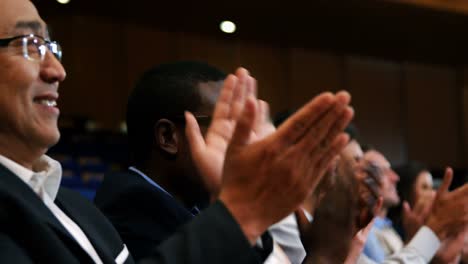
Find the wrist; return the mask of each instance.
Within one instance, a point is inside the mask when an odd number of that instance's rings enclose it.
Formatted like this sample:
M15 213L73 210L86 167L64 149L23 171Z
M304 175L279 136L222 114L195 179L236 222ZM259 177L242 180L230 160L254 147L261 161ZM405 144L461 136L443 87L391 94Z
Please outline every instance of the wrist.
M225 195L221 194L219 197L219 199L225 206L239 225L244 235L250 243L251 245L255 245L258 238L265 232L269 225L262 224L260 219L251 213L256 210L249 207L244 206L239 203L234 202Z
M437 220L432 217L430 217L427 221L425 225L433 231L433 232L439 239L441 241L445 240L446 236L446 233L442 225Z

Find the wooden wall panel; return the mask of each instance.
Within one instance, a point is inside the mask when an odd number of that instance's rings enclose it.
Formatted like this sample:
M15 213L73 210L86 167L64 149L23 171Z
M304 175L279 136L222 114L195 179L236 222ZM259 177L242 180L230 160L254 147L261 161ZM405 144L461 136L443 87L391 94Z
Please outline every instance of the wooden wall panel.
M468 168L468 69L465 69L463 73L463 86L461 90L462 98L462 112L463 110L462 117L462 139L464 144L462 165L466 168Z
M288 50L274 47L246 42L241 42L239 49L239 65L247 68L250 72L258 80L259 93L259 97L270 103L271 113L273 114L286 108L291 107L289 98L290 82L288 59Z
M468 167L468 69L457 74L457 69L418 65L399 64L354 57L346 57L323 52L298 48L285 48L233 38L224 39L190 33L166 32L136 24L120 24L106 18L84 17L57 17L49 21L53 37L62 43L64 51L64 65L68 74L67 80L61 85L59 104L64 115L80 115L95 119L106 128L116 128L124 117L127 97L137 78L148 68L162 62L185 59L203 60L215 65L228 72L232 72L238 66L245 66L259 81L259 96L270 103L273 112L300 106L319 92L326 90L337 91L345 88L353 94L353 104L356 110L356 122L366 142L380 149L395 163L399 163L406 158L422 160L432 166L441 167L449 164L461 167Z
M223 39L212 37L192 34L184 33L172 33L177 37L178 57L179 60L197 60L204 61L217 67L218 67L227 73L232 73L239 64L238 45L236 41L232 39Z
M298 107L308 102L311 98L324 91L330 91L335 92L338 90L347 89L344 86L343 79L342 58L336 55L321 53L303 49L295 48L291 50L290 59L290 63L291 85L288 91L290 94L290 102L294 107Z
M402 119L402 112L404 101L402 98L401 83L401 74L400 65L382 61L360 58L347 58L346 62L345 77L346 86L352 95L352 104L355 110L355 121L362 139L362 144L369 144L380 151L394 164L402 163L406 157L404 143L404 129Z
M177 53L176 40L174 34L136 25L126 25L124 29L124 35L122 39L125 46L122 52L123 57L126 61L126 66L125 64L127 82L126 86L128 94L145 71L158 64L175 60L177 57Z
M62 113L70 115L81 115L99 121L100 125L106 128L114 128L123 117L123 105L126 99L126 81L125 77L126 61L121 27L111 21L94 18L72 17L62 21L68 26L62 42L64 47L64 64L68 74L67 79L62 85L60 90L60 105Z
M405 65L405 74L408 103L407 107L408 147L409 158L420 160L434 166L442 167L447 165L460 166L462 162L460 158L461 139L459 131L460 121L458 90L456 78L456 73L454 69L428 66L414 65Z

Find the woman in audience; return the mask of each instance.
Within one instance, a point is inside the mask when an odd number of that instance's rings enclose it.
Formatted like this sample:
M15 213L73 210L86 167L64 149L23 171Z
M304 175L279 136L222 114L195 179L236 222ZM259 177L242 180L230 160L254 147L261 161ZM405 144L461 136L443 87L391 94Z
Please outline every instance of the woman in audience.
M411 226L411 222L405 220L405 209L412 208L413 211L421 212L430 210L430 205L434 199L435 193L433 186L433 181L431 173L426 166L418 162L412 161L404 165L396 168L395 171L399 176L400 180L397 186L398 193L402 202L399 206L390 210L389 215L394 224L394 226L404 241L408 242L419 228L419 226ZM421 214L424 215L428 215L429 211Z
M420 216L420 221L424 222L429 214L435 197L435 191L433 188L433 181L432 176L427 167L420 163L412 161L395 169L400 178L398 186L398 191L402 201L402 205L389 212L390 216L402 238L407 242L412 237L419 227L418 222L413 219L409 219L409 214L407 213L410 209L415 212ZM462 254L465 238L468 234L467 230L443 242L436 255L431 262L433 264L455 264L460 263L460 259Z

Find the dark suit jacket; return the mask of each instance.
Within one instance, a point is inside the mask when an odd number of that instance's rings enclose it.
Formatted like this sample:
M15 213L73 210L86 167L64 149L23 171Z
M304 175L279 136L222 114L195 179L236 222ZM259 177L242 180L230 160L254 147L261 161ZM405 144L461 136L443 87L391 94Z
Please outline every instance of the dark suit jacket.
M164 241L177 231L182 226L193 218L192 214L177 201L166 193L152 185L137 173L130 171L119 173L114 173L106 175L103 182L97 192L94 201L96 205L112 223L119 233L135 259L138 260L148 255L154 247Z
M21 179L5 168L0 165L0 263L92 263L91 259L80 247L35 193ZM153 249L149 257L140 263L260 263L258 255L254 252L242 233L240 228L223 204L219 202L213 205L200 216L170 238L158 248ZM61 188L55 202L68 216L78 224L91 242L104 263L115 263L116 256L123 250L124 246L116 230L104 216L90 203L79 195L71 191ZM135 263L130 256L125 263Z

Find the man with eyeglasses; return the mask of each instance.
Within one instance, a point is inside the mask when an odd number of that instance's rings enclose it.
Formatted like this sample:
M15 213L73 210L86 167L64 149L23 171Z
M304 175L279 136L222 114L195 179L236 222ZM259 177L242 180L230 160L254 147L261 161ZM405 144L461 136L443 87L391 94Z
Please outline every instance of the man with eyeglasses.
M407 218L412 227L412 237L409 237L408 242L405 246L400 238L393 229L391 221L386 218L389 207L394 206L400 202L400 199L396 189L399 178L384 155L376 150L369 150L364 153L363 159L377 167L381 180L381 187L378 192L383 198L383 205L374 224L373 228L370 232L374 232L377 239L372 241L367 241L367 243L376 243L373 246L385 251L393 250L381 260L373 260L365 250L356 263L360 264L377 263L448 263L449 261L441 259L440 250L443 250L440 243L447 243L446 245L456 242L455 238L461 233L465 231L468 225L468 183L452 191L448 191L453 177L453 172L451 168L447 168L444 176L443 183L437 191L437 193L429 211L425 212L412 211L409 208L407 212L410 218ZM449 254L443 258L450 258Z
M94 206L74 192L59 187L61 176L60 164L44 155L48 148L58 142L60 136L57 125L59 110L56 102L58 98L58 85L65 79L65 71L59 60L61 52L57 44L49 41L48 30L30 0L0 0L0 131L0 263L133 263L131 256L114 227ZM251 77L243 71L236 76L230 75L224 83L224 89L249 96L220 97L217 107L222 115L215 112L210 127L217 127L218 133L228 123L234 127L232 138L220 137L217 142L226 148L222 169L222 180L219 174L210 175L210 169L202 169L205 179L222 183L217 200L199 216L173 235L140 263L257 263L261 261L252 247L258 237L271 225L292 212L317 185L321 181L328 166L345 145L348 138L341 132L353 116L353 110L349 107L350 95L344 92L337 94L325 93L310 101L273 134L254 143L250 141L255 122L259 117L259 107L251 88ZM219 144L210 144L201 137L194 138L197 153L195 163L209 165L210 159L216 156L214 149ZM196 137L196 122L193 115L187 114L186 119L189 134ZM240 114L234 119L224 111L226 106L237 108Z

